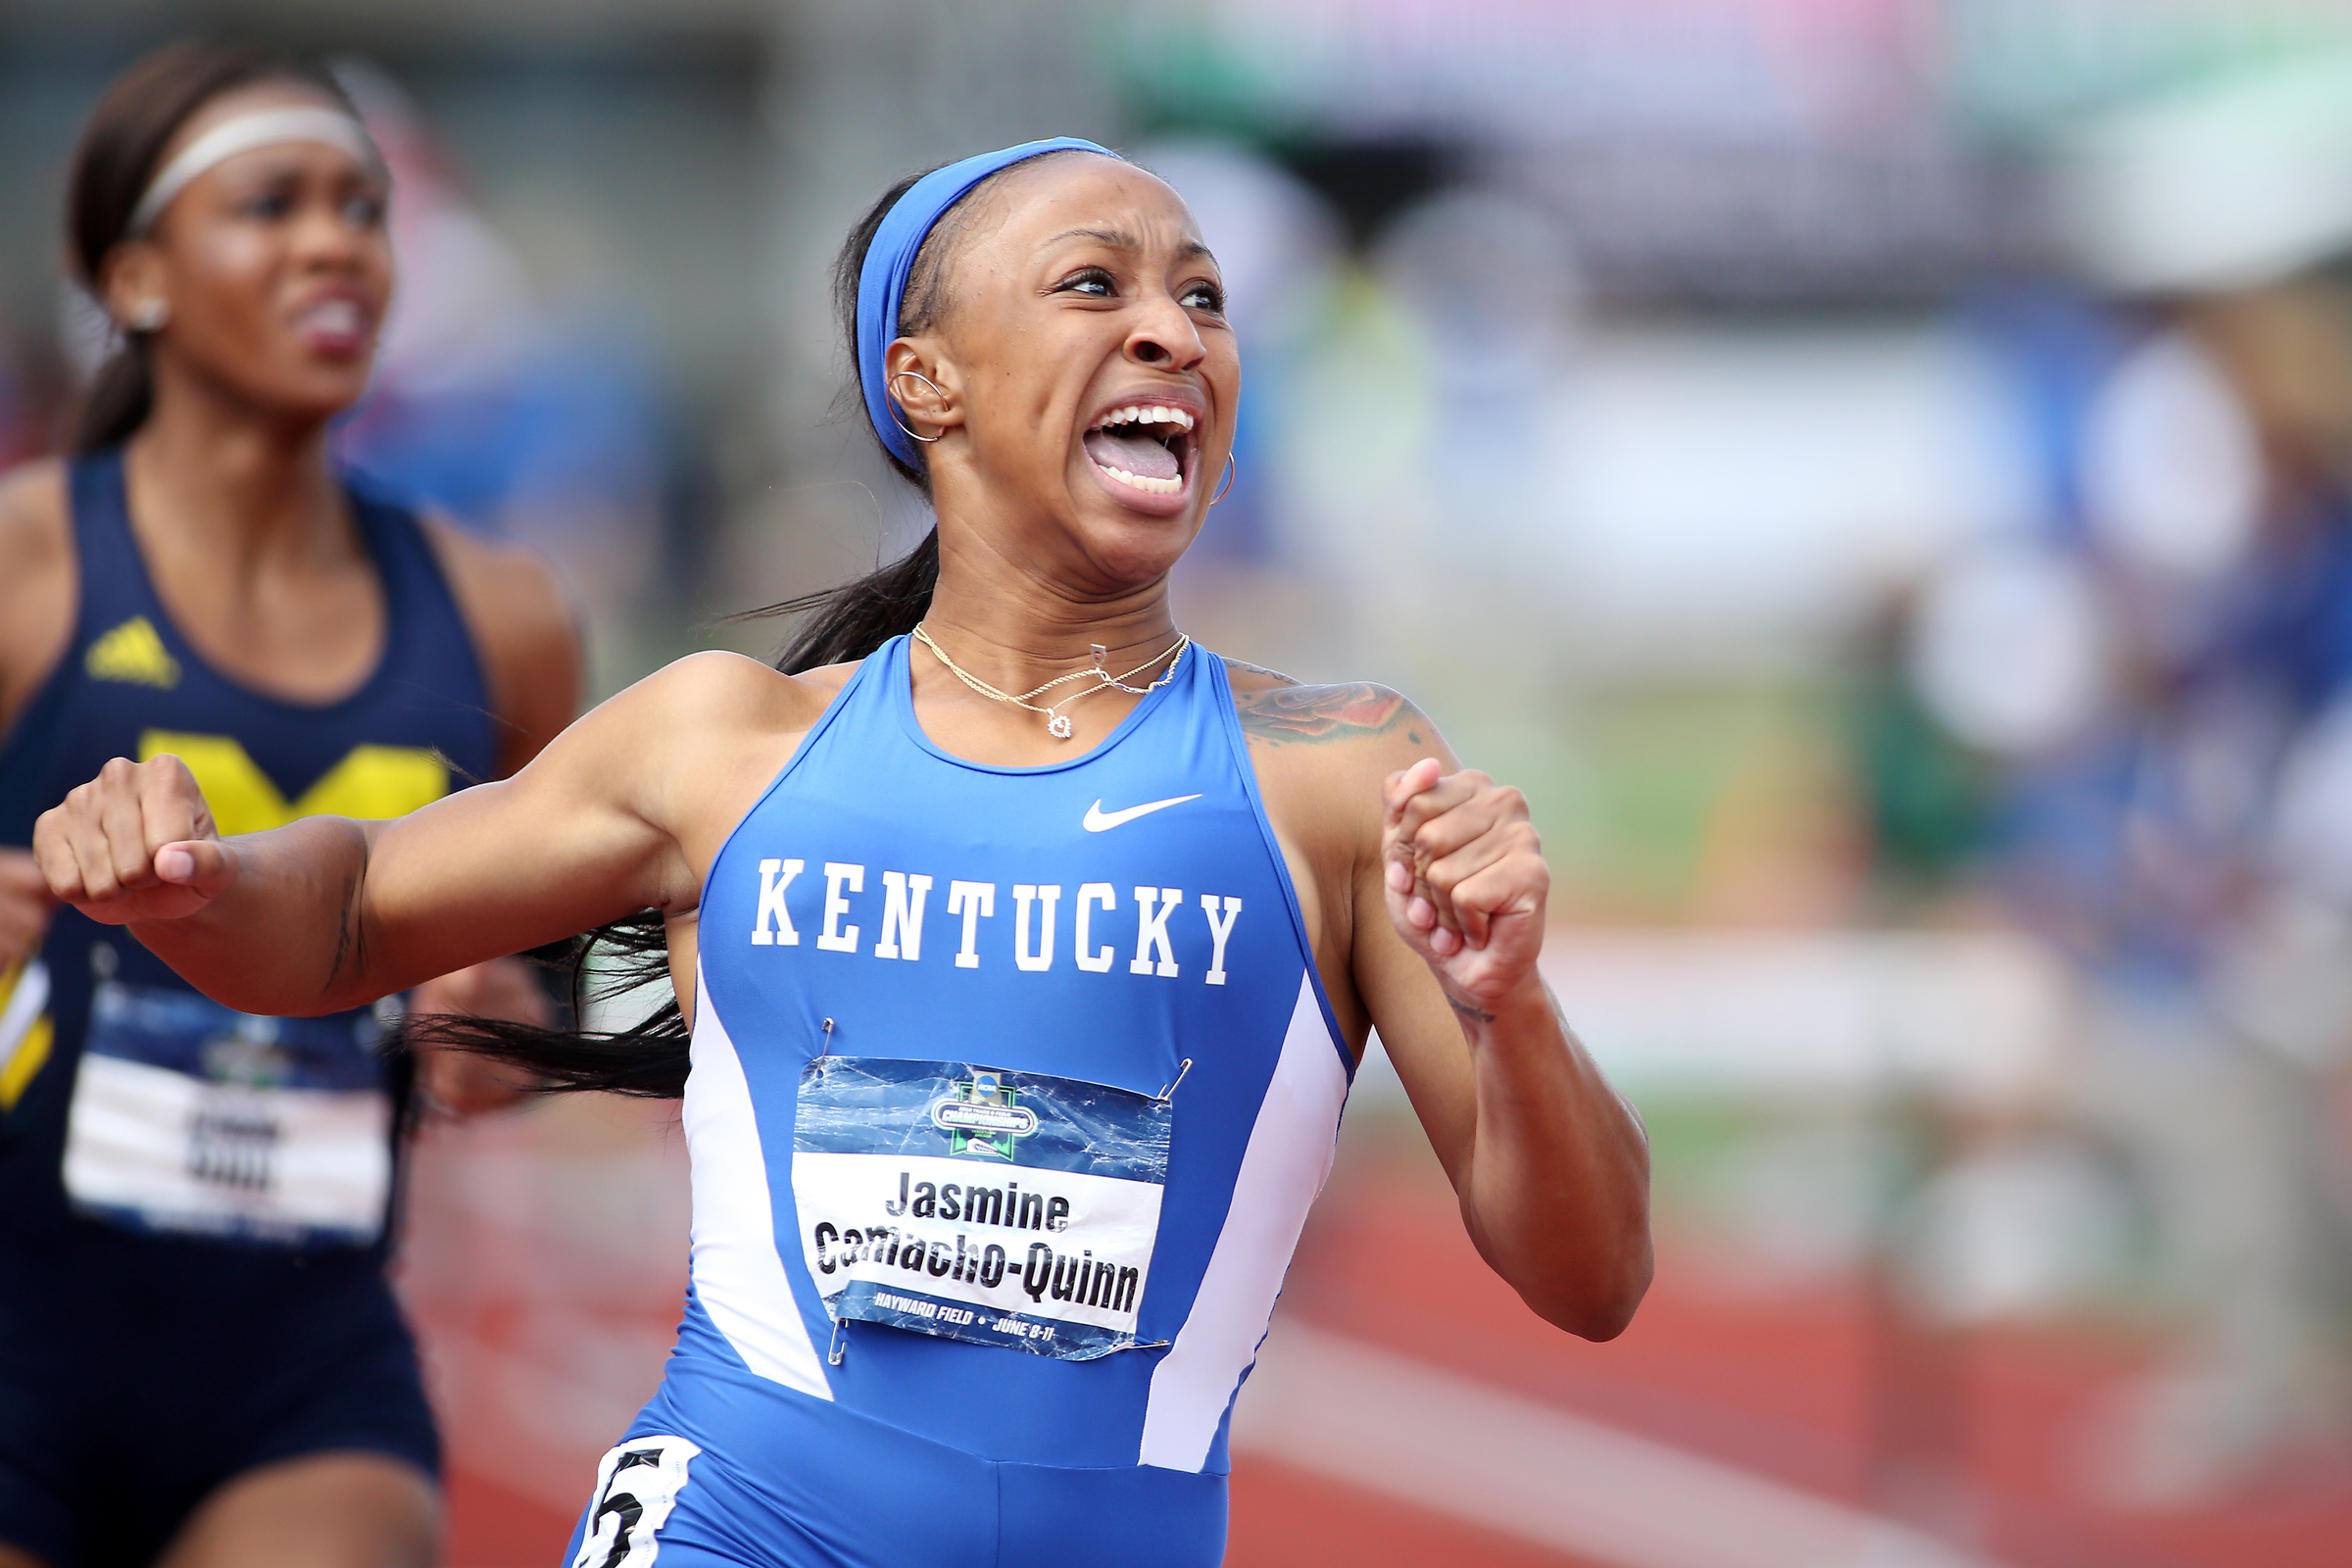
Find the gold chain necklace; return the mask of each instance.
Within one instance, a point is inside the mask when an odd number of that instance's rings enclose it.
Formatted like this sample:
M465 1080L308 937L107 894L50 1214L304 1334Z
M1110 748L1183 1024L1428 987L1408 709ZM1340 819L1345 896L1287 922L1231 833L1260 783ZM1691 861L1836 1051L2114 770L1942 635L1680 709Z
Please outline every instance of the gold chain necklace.
M1113 676L1102 665L1107 651L1103 645L1092 645L1094 666L1052 679L1021 695L1009 694L964 671L939 646L919 622L912 634L957 678L978 695L1046 715L1048 732L1057 739L1068 740L1074 733L1071 719L1057 710L1071 703L1112 687L1141 697L1168 682L1172 678L1177 660L1191 641L1184 633L1167 650L1121 675ZM1082 679L1093 679L1096 684L1045 707L1032 700L1058 686ZM1125 683L1164 660L1169 661L1168 668L1147 685L1139 687Z

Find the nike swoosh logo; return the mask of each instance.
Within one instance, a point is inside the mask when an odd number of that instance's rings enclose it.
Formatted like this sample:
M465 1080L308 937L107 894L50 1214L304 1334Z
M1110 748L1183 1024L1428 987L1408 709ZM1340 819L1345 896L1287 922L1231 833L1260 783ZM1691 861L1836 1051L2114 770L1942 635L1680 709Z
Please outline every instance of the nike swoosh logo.
M1110 812L1103 812L1100 799L1089 808L1083 819L1083 827L1090 832L1102 832L1116 827L1151 812L1200 798L1200 793L1152 802Z

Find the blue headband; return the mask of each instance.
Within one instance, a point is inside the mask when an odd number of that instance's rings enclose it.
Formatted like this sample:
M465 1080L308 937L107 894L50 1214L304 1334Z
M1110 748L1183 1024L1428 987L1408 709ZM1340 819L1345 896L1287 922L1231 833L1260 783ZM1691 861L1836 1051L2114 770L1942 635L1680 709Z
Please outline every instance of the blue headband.
M904 296L915 257L940 217L980 182L1008 166L1048 153L1071 149L1117 158L1110 150L1085 139L1058 137L1025 143L960 160L922 176L893 205L874 235L860 268L857 323L858 368L865 405L873 428L888 449L911 466L922 466L917 443L906 433L892 414L890 392L885 380L885 352L896 336Z

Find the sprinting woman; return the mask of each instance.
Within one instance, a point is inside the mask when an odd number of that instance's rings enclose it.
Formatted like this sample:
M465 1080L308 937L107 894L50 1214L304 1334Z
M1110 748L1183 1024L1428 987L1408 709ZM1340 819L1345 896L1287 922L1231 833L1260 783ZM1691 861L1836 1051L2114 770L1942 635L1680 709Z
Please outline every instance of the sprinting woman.
M266 1012L348 1008L432 973L649 909L660 912L691 1048L659 1024L618 1042L507 1038L504 1050L584 1086L682 1084L695 1201L691 1298L663 1386L604 1461L572 1549L579 1568L660 1565L1216 1564L1225 1544L1228 1412L1262 1337L1369 1027L1386 1043L1488 1260L1547 1320L1594 1339L1622 1329L1648 1279L1644 1138L1564 1027L1537 974L1548 877L1520 795L1453 765L1425 716L1379 687L1305 687L1199 649L1171 621L1167 573L1205 520L1227 463L1240 372L1213 258L1168 186L1091 143L1054 140L962 161L891 191L853 235L838 275L865 409L894 465L933 500L938 527L909 560L833 595L777 670L719 653L687 658L595 710L518 775L384 823L317 817L267 834L223 838L190 772L170 758L113 761L40 823L39 862L57 896L132 933L224 1004Z
M64 461L35 464L0 480L0 1565L419 1565L434 1554L436 1446L412 1344L385 1278L411 1076L363 1004L301 1019L243 1015L209 1000L125 934L50 905L27 851L36 817L111 758L175 757L223 831L267 830L308 812L393 816L523 763L573 715L579 663L566 611L543 569L351 485L329 466L327 421L361 395L392 284L381 164L347 103L323 71L253 51L190 45L148 58L116 83L94 112L69 176L71 257L123 338L97 377ZM422 1006L530 1009L529 975L507 958L426 986ZM497 1099L476 1061L433 1056L422 1089L460 1108Z

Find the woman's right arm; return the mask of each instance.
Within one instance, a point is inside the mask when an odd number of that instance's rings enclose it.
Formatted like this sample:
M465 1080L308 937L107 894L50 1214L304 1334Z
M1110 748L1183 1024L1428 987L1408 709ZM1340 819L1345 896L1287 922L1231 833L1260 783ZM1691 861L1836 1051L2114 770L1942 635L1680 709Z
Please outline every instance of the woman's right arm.
M0 476L0 743L6 743L18 715L57 663L71 640L77 596L63 466L44 460ZM0 843L0 984L10 969L39 947L54 906L30 853L20 845Z
M194 780L174 757L114 761L39 820L34 850L52 892L99 921L123 925L207 996L245 1012L309 1015L359 1005L467 964L562 939L644 908L689 908L699 895L699 868L759 789L826 695L733 656L696 656L646 679L575 723L514 779L473 787L390 822L316 816L270 832L220 839Z

